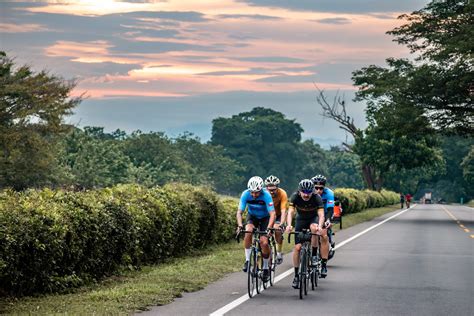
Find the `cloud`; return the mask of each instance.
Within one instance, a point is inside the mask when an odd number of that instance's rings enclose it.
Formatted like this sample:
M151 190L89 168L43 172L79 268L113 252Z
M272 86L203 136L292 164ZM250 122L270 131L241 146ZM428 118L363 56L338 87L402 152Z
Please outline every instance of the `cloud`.
M38 24L24 24L4 23L0 23L0 29L1 29L3 33L22 33L39 32L50 31L45 26Z
M139 129L145 132L154 131L163 131L174 138L185 131L193 132L204 141L210 140L211 134L212 120L218 117L228 117L251 109L257 106L268 107L283 113L290 119L295 119L304 129L303 137L325 139L332 138L336 140L328 144L337 145L346 140L346 135L335 122L320 115L321 110L315 101L316 91L299 91L290 93L234 91L222 93L207 94L185 97L140 97L105 99L87 99L80 104L70 122L84 126L103 126L107 131L112 131L118 128L129 132ZM355 124L361 128L366 126L364 115L365 104L352 102L353 91L347 91L347 110L349 115L355 119ZM327 91L327 96L332 101L335 91Z
M255 62L276 63L301 63L306 61L303 59L290 57L280 56L256 56L254 57L247 57L235 58L236 60L245 61Z
M351 22L351 20L347 18L336 17L334 18L329 18L314 20L312 21L315 21L319 23L328 24L333 24L337 25L350 24Z
M211 20L205 18L203 13L192 11L186 11L188 12L180 11L163 11L159 12L141 11L136 12L122 13L111 14L108 16L120 16L134 18L146 18L150 19L171 20L183 22L195 22L193 23L202 22L207 22Z
M301 82L314 82L316 76L312 75L282 75L280 76L273 76L255 80L258 82L278 83Z
M282 18L280 17L272 16L257 14L221 14L216 16L218 17L216 18L223 19L236 19L240 20L243 19L262 20L282 20Z
M430 1L424 0L400 0L396 1L390 0L336 0L300 0L294 1L272 0L238 0L239 2L243 2L253 6L280 8L299 11L329 12L350 13L362 13L385 12L406 12L420 9Z

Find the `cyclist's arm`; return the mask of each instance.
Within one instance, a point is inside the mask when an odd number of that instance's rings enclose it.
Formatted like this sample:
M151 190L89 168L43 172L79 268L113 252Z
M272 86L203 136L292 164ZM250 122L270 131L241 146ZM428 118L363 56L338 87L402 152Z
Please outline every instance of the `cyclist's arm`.
M273 226L275 221L276 215L275 211L271 211L270 214L270 218L269 223L267 229L272 228L273 228Z
M282 192L281 204L281 221L280 225L284 225L287 221L286 215L287 217L287 210L288 198L286 193L284 192ZM290 223L291 225L291 222Z
M320 208L317 210L318 214L319 228L322 229L323 229L324 226L323 226L325 218L324 214L325 216L324 208Z
M263 198L266 205L267 210L270 216L270 218L267 229L268 228L273 228L273 223L274 225L276 215L273 200L270 194L266 191L264 191L264 195Z
M287 226L288 227L292 226L292 224L293 214L295 213L295 209L294 206L290 205L288 209L288 213L286 222Z
M243 210L239 209L238 208L236 215L237 223L239 227L240 227L244 226L242 224L243 219L242 221L242 216Z
M239 227L243 226L242 221L242 213L245 211L246 207L247 204L245 194L246 196L246 192L245 192L243 193L242 193L238 208L236 215L237 223Z

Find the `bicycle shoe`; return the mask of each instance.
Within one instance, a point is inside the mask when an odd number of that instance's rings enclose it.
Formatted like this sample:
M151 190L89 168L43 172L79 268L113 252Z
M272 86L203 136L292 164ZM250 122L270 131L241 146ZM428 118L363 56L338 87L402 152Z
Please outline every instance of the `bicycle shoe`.
M299 287L299 280L298 276L295 276L292 283L292 287L295 289L298 289Z
M311 263L312 266L316 266L318 262L318 257L316 256L312 256Z
M327 274L327 267L326 265L322 265L321 270L321 275L320 273L321 278L326 278Z
M276 263L276 264L280 265L283 261L283 257L282 254L277 254Z
M263 271L262 278L263 282L267 282L269 280L270 272L269 274L269 269L263 269Z
M247 272L249 263L249 261L245 261L242 269L243 272Z
M332 241L331 243L331 247L334 248L335 248L335 241Z

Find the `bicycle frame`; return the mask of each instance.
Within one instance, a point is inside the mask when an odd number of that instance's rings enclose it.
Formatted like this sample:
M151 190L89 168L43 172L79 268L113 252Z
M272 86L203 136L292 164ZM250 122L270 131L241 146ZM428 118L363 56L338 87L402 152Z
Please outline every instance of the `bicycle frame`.
M258 294L262 291L261 286L266 289L267 285L266 282L263 282L263 255L261 250L260 239L261 235L267 235L267 231L260 231L255 228L251 231L242 230L238 233L236 237L238 242L240 241L240 234L245 233L252 233L251 254L247 273L248 275L248 294L250 298Z
M318 244L319 242L319 235L313 233L308 229L304 229L301 231L297 231L289 233L288 238L288 243L290 243L290 236L293 235L299 234L303 235L303 242L301 243L301 247L299 257L299 290L299 296L302 300L304 295L307 295L307 291L309 283L310 279L313 291L317 285L321 267L319 251L320 247L318 247L317 257L318 257L316 266L313 266L311 262L312 257L311 236L318 236Z

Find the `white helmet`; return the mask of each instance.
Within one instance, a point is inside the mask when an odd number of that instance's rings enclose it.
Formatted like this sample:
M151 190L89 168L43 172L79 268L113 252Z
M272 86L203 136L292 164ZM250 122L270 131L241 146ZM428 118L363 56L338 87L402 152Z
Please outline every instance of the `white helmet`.
M262 178L258 176L253 176L255 177L250 178L247 185L248 189L252 192L258 192L262 190L263 186L263 180Z
M275 176L271 175L265 179L265 185L268 186L278 186L280 184L280 180Z

